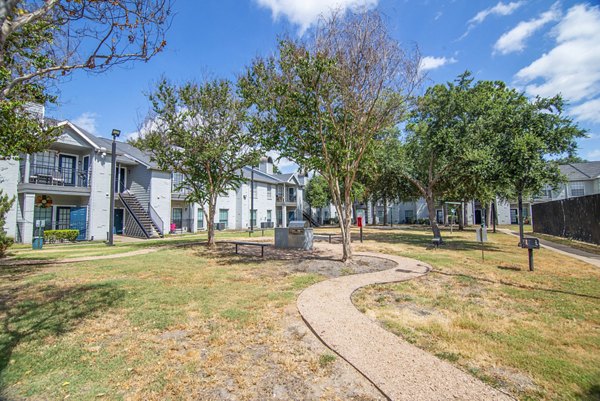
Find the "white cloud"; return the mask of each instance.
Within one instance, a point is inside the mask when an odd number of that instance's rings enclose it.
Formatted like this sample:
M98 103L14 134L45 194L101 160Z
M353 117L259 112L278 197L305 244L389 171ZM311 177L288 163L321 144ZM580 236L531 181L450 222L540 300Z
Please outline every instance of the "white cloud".
M570 112L576 119L582 121L586 121L594 123L600 123L600 97L592 100L582 103L572 108Z
M522 1L512 2L505 4L500 1L494 6L483 10L479 12L470 20L468 24L475 25L482 23L487 17L491 15L506 16L511 14L525 3Z
M543 13L538 17L530 20L520 22L516 27L502 35L494 45L494 52L498 52L504 54L521 51L525 48L525 41L537 31L550 22L558 20L561 16L559 4L555 3L549 10Z
M538 95L548 97L561 93L569 102L576 102L596 98L600 93L600 6L576 5L569 9L565 17L560 21L555 30L556 46L526 67L516 73L517 83L523 84L528 95ZM583 113L584 108L579 112Z
M600 148L598 149L592 150L586 153L586 158L591 161L600 160Z
M97 128L97 121L98 115L93 112L85 112L80 115L71 121L74 124L82 128L90 133L94 135L98 135Z
M270 9L274 19L284 16L292 23L300 26L300 32L302 33L312 25L322 15L326 15L330 13L334 10L338 10L342 11L351 10L371 9L377 6L379 0L254 0L261 6Z
M427 56L422 58L419 68L422 71L424 71L436 69L448 64L452 64L457 62L456 58L437 57Z

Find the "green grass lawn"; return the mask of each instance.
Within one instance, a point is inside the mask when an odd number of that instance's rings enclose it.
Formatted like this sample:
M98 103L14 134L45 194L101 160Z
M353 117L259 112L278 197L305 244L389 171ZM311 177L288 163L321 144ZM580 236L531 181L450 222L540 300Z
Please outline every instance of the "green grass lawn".
M171 247L177 245L183 245L207 240L207 232L201 232L196 234L172 235L168 235L163 239L153 239L134 241L136 242L127 241L121 242L117 239L113 247L109 247L102 241L67 243L45 244L42 250L32 250L31 245L17 244L9 249L9 256L15 259L24 260L56 260L70 258L86 257L107 255L124 253L152 247ZM247 231L217 231L215 237L217 241L235 238L247 238L266 239L273 238L273 229L263 231L257 230L250 236Z
M316 274L292 273L289 262L233 255L230 247L214 253L201 246L165 248L175 244L189 244L203 239L203 234L127 243L108 248L102 242L50 246L39 252L17 246L12 251L19 258L64 258L93 253L122 252L160 246L159 252L126 258L41 266L2 266L0 270L0 399L199 399L222 399L233 393L240 399L272 399L274 387L282 383L300 388L288 398L303 399L309 392L306 387L330 374L333 365L341 363L326 352L315 353L301 346L302 333L283 322L297 315L295 300L300 290L325 278ZM577 260L543 249L535 252L536 271L527 272L527 252L516 246L516 238L503 234L490 234L483 258L474 231L444 233L447 245L430 250L430 231L418 227L389 229L365 229L365 243L355 242L355 249L407 256L428 262L436 269L425 277L399 284L373 286L357 291L353 299L358 308L404 339L525 400L598 400L600 396L600 270ZM326 399L343 399L340 388L354 387L343 379L336 391L329 388ZM221 232L219 238L249 238L247 233ZM272 230L263 239L272 239Z
M274 371L294 377L311 374L319 376L319 355L310 355L282 335L279 325L286 307L292 306L299 291L322 278L311 274L290 274L283 262L233 256L230 249L223 253L211 253L201 246L165 250L133 258L47 266L2 267L0 279L0 399L63 399L88 400L101 398L112 399L219 399L211 391L233 380L237 394L255 393L262 376ZM251 359L254 351L263 353Z
M353 299L357 307L390 330L413 344L455 364L480 378L525 400L600 400L600 269L571 258L543 249L534 252L536 271L528 272L527 252L516 246L517 239L504 234L489 234L482 261L480 245L474 242L474 231L444 233L448 244L438 249L425 249L431 238L429 231L412 230L367 231L367 241L358 249L375 250L416 258L431 264L435 271L422 278L398 284L373 286L358 291Z

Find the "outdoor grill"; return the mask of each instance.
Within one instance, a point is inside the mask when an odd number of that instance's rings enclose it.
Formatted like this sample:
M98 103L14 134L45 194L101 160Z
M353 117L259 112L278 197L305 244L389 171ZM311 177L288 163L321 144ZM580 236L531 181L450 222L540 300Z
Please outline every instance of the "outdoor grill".
M275 248L292 248L297 249L312 250L313 246L313 230L310 226L308 221L291 221L288 225L288 227L275 229Z

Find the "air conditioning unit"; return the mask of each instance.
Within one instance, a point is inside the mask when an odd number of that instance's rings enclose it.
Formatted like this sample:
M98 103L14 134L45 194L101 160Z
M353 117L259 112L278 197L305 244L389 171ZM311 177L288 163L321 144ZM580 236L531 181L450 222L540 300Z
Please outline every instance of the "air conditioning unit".
M220 231L225 229L225 223L215 223L214 225L215 229Z
M261 228L274 228L274 222L261 222Z

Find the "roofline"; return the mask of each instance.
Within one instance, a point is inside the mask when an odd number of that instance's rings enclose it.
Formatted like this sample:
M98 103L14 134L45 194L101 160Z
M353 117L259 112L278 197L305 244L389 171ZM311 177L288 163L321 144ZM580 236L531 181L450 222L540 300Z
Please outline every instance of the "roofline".
M87 142L96 150L99 150L101 147L96 144L75 125L68 120L65 120L58 123L56 127L60 127L66 125L67 125Z
M594 177L590 176L576 167L571 163L567 164L582 174L590 179L596 178L598 177Z

